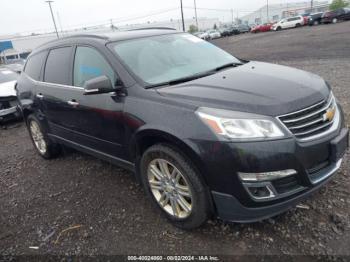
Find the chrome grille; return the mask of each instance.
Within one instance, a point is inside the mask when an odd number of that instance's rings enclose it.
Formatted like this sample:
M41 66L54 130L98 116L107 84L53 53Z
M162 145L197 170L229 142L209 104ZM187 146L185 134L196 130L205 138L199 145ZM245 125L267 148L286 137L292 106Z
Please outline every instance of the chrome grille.
M336 111L337 109L335 100L333 95L331 94L328 99L323 101L304 109L278 117L282 122L296 137L300 139L304 139L312 136L320 134L326 131L331 127L337 113Z

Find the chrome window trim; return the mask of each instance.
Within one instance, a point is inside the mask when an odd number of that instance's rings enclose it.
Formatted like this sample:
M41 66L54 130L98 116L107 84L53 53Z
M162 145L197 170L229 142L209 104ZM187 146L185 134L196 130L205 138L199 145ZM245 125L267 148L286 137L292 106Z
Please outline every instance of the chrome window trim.
M44 82L42 81L36 80L32 78L24 72L23 72L28 79L35 83L40 84L41 84L54 87L65 88L76 89L80 90L84 90L84 88L82 87L67 85L60 84L48 82Z

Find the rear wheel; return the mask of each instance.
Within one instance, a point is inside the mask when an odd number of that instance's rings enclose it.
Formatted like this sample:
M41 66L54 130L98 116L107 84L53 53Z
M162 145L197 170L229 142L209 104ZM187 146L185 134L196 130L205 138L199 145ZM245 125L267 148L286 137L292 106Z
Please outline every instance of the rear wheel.
M297 28L302 26L300 25L302 24L297 23L295 27Z
M40 121L33 115L29 115L27 119L27 125L29 130L30 136L34 146L39 154L41 156L46 159L50 159L55 157L58 156L61 150L59 145L51 141L47 135L47 134L45 130L40 123Z
M317 20L313 22L313 25L317 26L318 24L319 26L319 20L318 22Z
M142 183L146 192L150 198L168 219L176 226L185 229L190 229L195 228L201 225L208 219L210 212L210 202L207 190L198 173L191 163L177 150L167 145L160 144L151 147L142 155L140 168Z

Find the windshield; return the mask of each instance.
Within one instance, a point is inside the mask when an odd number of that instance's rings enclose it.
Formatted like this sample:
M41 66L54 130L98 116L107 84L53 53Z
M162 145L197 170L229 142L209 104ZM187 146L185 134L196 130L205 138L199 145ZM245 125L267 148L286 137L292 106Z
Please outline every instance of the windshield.
M16 80L18 75L14 72L9 70L0 70L0 84L2 83L14 81Z
M206 72L229 63L242 63L238 59L208 42L189 34L172 34L136 39L118 42L113 44L113 48L116 53L129 68L135 74L148 85L155 85L172 81L176 79L185 78Z

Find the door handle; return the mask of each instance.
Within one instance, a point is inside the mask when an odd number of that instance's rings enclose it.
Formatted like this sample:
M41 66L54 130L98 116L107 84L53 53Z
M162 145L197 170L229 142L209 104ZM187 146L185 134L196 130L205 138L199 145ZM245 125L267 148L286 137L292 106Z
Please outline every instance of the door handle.
M36 94L36 97L40 99L43 99L45 97L41 94L43 93L38 93L40 94Z
M74 107L80 106L79 105L79 103L75 100L74 100L67 101L68 104Z

